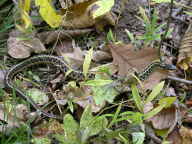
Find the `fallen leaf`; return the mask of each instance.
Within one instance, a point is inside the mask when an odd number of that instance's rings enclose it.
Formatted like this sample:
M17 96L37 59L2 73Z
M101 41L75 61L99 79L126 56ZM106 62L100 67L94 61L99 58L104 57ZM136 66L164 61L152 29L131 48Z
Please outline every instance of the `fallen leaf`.
M180 68L184 70L188 70L192 63L192 23L190 24L189 25L189 26L186 32L185 33L185 34L181 41L179 49L179 53L178 57L177 64Z
M8 50L8 54L13 57L16 58L25 58L29 57L32 52L39 53L45 51L46 49L39 39L32 36L31 38L31 36L27 36L20 33L14 32L13 32L9 35L12 35L8 38L7 42Z
M108 46L110 49L112 54L113 60L114 65L117 65L118 69L118 75L121 76L131 76L129 75L135 72L137 72L138 73L142 71L150 64L155 60L159 59L158 53L157 49L148 47L146 47L140 50L135 50L133 45L129 44L128 45L122 44L118 44L116 45L108 45ZM158 69L160 68L156 68L156 70L143 82L144 88L149 89L151 89L161 81L159 80L166 78L169 72L169 71Z
M126 76L129 71L135 72L134 71L134 69L138 71L138 72L142 70L149 64L153 61L157 59L158 59L157 50L152 48L143 48L142 50L138 50L136 51L133 45L129 44L128 45L122 44L118 44L116 45L108 45L111 51L113 59L113 63L118 66L119 70L119 75L122 76Z
M152 122L153 127L156 129L163 130L161 129L166 129L170 128L174 123L175 125L175 120L177 120L176 116L177 114L175 113L178 113L175 106L173 106L169 108L165 108L156 115L151 118L146 121L148 121ZM147 105L144 107L144 111L145 113L148 112L148 111L153 109L152 105L151 104L149 109Z
M176 127L168 136L166 139L167 140L173 144L185 144L187 143L183 143L181 135L179 132L179 129Z
M92 57L93 61L99 62L100 61L109 60L113 57L107 52L98 50L96 51L94 51L93 54L93 59Z
M68 63L72 68L76 69L80 68L83 64L84 56L84 54L80 48L81 47L78 47L75 43L75 41L71 41L69 42L70 41L63 41L63 43L55 49L57 49L57 51L58 55L62 56ZM64 48L60 46L65 45ZM66 46L65 44L65 42L67 43ZM70 50L71 52L68 51ZM71 50L72 48L72 52Z
M44 120L41 124L34 127L33 135L37 138L47 136L49 134L63 134L64 130L63 128L63 124L62 124L55 120L50 120L49 122L45 121Z
M182 138L182 144L191 144L192 142L192 129L182 126L179 130L179 132Z
M6 122L8 124L2 125L0 125L0 132L4 132L9 133L13 128L17 128L24 124L27 119L27 117L29 113L29 111L26 105L20 104L13 106L13 104L7 101L3 102L7 104L2 104L1 102L0 107L0 120L2 120Z

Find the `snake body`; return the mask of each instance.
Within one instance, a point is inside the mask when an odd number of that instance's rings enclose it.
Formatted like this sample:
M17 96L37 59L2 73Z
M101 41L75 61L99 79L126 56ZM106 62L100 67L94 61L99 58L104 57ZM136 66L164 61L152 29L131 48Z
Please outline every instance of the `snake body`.
M7 73L5 77L5 83L8 88L13 89L15 90L17 94L28 101L35 109L39 111L44 115L51 118L62 119L62 118L47 112L46 112L39 107L30 97L25 95L25 93L18 88L16 87L14 87L13 80L15 75L27 68L35 65L44 64L52 65L57 67L64 73L66 73L69 69L68 64L60 58L55 56L47 55L38 55L25 60L22 62L12 67ZM162 63L159 61L155 61L147 66L142 72L136 74L137 77L141 80L145 80L154 70L154 69L158 67L166 69L173 70L175 69L175 66ZM71 78L78 80L81 79L81 81L84 77L83 73L81 71L77 71L73 70L68 76ZM87 76L89 77L93 77L93 74L91 74Z
M67 72L69 68L67 67L67 63L60 58L55 56L47 55L38 55L25 60L22 62L12 67L7 73L5 77L5 84L8 88L13 89L14 89L17 94L28 101L35 109L39 111L44 115L51 118L61 119L61 118L57 116L50 113L48 113L41 109L30 97L25 95L23 91L22 91L16 87L15 88L13 83L14 82L12 82L15 75L27 68L35 65L44 64L52 65L57 67L64 73L66 73ZM68 75L74 79L78 76L78 78L83 78L83 74L81 72L73 71Z

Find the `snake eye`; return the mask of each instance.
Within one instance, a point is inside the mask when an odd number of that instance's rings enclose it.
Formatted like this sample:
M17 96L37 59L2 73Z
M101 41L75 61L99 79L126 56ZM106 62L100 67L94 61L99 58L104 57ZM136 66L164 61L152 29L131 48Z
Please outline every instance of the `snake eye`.
M170 70L176 70L177 69L175 65L171 64L169 64L161 63L160 65L163 69Z

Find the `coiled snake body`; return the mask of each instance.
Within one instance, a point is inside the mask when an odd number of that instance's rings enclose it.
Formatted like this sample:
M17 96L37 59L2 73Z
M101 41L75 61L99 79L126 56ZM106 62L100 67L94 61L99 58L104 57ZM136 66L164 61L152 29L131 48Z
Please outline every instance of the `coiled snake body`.
M25 95L23 91L22 91L18 88L14 86L13 81L14 76L25 69L26 68L30 67L35 65L44 64L52 65L57 67L64 73L66 73L69 69L67 63L60 58L55 56L47 55L38 55L25 60L22 62L12 67L7 73L5 77L5 83L8 88L13 89L15 90L17 94L28 101L35 109L43 114L43 115L51 118L62 119L62 118L47 112L41 109L41 107L36 104L30 97ZM155 68L159 67L165 69L171 70L175 70L175 67L172 65L165 64L160 62L161 61L155 61L149 65L141 72L136 74L136 75L140 80L144 80L153 72ZM83 79L84 77L82 72L73 70L68 76L74 79ZM90 74L89 77L92 77L92 74Z

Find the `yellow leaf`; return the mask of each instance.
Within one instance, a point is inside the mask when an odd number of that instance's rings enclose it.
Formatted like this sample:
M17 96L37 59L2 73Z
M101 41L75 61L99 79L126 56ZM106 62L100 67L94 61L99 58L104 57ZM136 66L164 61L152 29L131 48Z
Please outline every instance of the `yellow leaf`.
M83 73L85 77L86 77L90 66L93 54L93 48L91 48L86 55L84 60L83 67Z
M57 14L54 9L51 5L51 0L35 0L36 7L37 6L41 7L40 8L39 13L40 11L40 14L45 21L53 28L59 27L62 21L62 16Z
M97 1L90 6L91 8L92 6L91 16L92 14L93 19L94 19L105 14L110 11L114 4L114 0L99 0Z
M30 9L31 1L32 0L26 0L22 1L24 0L19 0L19 8L28 13Z

